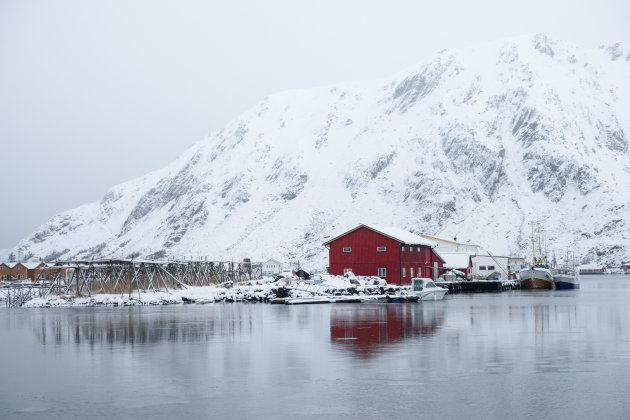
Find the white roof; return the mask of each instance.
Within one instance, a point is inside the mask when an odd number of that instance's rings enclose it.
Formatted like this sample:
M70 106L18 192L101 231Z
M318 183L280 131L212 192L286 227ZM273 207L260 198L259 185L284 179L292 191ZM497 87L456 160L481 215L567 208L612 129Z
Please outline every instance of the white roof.
M444 267L447 268L452 269L465 268L469 266L469 261L470 255L466 253L440 253L440 256L445 260Z
M28 269L33 269L43 263L39 262L11 262L1 263L0 261L0 264L5 264L10 268L14 268L17 264L21 264L22 265Z
M264 262L265 264L267 263L274 262L272 263L282 264L281 262L272 258L273 259L270 259Z
M585 264L578 267L580 269L595 269L599 270L605 267L604 265L600 265L592 263L590 264Z
M7 262L3 264L6 264L9 268L13 268L17 265L20 264L26 266L26 264L21 262Z
M425 245L431 247L436 246L436 243L421 236L399 228L375 225L363 225L371 229L379 232L395 239L402 243L410 245Z
M26 263L21 263L28 269L33 269L43 263L40 262L24 262Z

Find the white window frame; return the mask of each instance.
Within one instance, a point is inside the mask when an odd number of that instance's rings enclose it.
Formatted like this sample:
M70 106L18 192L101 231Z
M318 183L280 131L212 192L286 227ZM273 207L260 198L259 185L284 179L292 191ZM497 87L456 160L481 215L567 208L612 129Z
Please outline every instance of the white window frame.
M386 252L386 247L384 246L378 246L377 248L377 252Z
M377 276L380 277L386 277L386 268L377 268Z
M402 277L406 277L406 269L404 266L402 269Z
M410 267L410 277L412 277L413 279L414 275L414 271L413 267Z
M485 265L483 266L479 266L479 270L482 271L486 271L486 267Z
M350 253L351 251L351 247L343 247L343 252L346 253Z
M421 252L421 247L417 247L417 252Z
M406 251L405 250L405 246L402 246L402 252Z
M487 270L489 271L491 270L495 270L495 266L487 266Z
M349 273L347 272L352 272L352 268L344 268L344 274Z

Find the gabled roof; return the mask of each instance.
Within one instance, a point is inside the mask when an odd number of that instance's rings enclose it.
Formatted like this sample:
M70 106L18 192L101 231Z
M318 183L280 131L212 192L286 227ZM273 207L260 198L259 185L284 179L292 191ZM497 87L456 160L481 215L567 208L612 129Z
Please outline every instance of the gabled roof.
M281 262L272 258L273 259L269 259L263 262L263 263L267 264L266 263L272 262L276 263L280 265L282 264Z
M21 262L10 262L5 264L11 269L15 268L18 265L20 265L26 268L25 264Z
M47 266L46 265L46 264L42 262L29 262L25 263L21 263L28 269L33 269L37 268L41 265Z
M440 253L440 254L444 261L444 268L464 268L469 266L470 260L470 255L466 253Z
M327 245L340 238L363 227L381 234L406 245L422 245L432 247L436 246L436 243L420 236L399 228L374 225L369 225L361 224L355 228L345 232L324 243L323 246Z

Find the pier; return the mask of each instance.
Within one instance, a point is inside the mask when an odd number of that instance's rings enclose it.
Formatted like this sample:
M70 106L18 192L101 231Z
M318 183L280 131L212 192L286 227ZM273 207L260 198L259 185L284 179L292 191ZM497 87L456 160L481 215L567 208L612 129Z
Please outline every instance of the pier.
M464 293L489 292L497 292L517 289L521 288L519 281L515 280L504 281L498 280L473 280L469 281L463 280L461 281L450 281L434 282L439 286L448 288L449 294Z

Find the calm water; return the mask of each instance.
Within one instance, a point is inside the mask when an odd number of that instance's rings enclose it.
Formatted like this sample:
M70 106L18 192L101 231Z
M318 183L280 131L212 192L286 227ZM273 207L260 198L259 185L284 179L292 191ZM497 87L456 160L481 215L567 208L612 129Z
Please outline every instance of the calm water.
M579 291L519 291L502 293L448 296L446 301L414 304L345 304L290 306L259 304L226 304L120 308L0 309L0 418L193 418L411 418L629 418L630 405L630 276L584 276Z

